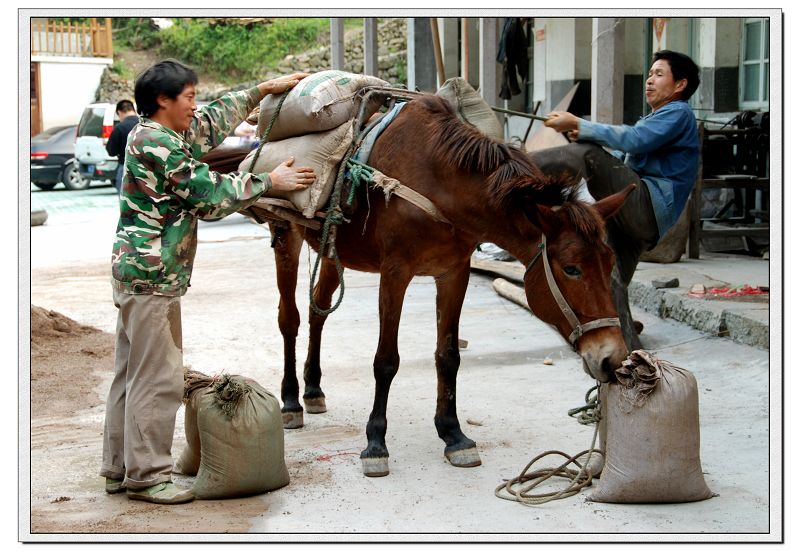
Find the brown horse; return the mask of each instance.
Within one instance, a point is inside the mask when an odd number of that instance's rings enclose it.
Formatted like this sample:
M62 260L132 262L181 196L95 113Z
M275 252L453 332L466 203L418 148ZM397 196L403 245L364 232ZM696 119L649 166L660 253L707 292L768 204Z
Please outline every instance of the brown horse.
M434 276L436 285L437 333L435 360L438 382L435 427L446 445L444 454L453 465L467 467L481 464L475 442L463 435L456 413L456 377L460 362L458 343L459 320L470 274L470 257L478 242L493 242L530 266L525 276L525 293L533 313L568 339L573 332L574 344L588 373L602 382L628 355L618 326L603 325L577 335L548 288L544 263L580 324L616 316L609 280L615 257L605 240L605 220L621 207L628 192L609 197L592 206L562 196L565 185L546 180L523 152L489 139L474 128L459 121L448 105L436 96L424 96L408 103L375 143L368 164L428 198L450 224L434 220L420 208L396 196L386 203L383 192L373 189L358 191L355 214L337 230L336 247L342 265L355 270L380 273L379 303L380 333L374 361L375 399L366 429L368 444L360 456L366 476L388 475L388 452L385 442L388 393L399 366L398 327L406 289L414 276ZM281 391L285 428L303 426L303 411L295 369L296 341L300 320L295 298L299 257L304 239L318 252L321 234L296 224L271 225L280 295L279 326L284 339L285 363ZM304 372L304 403L309 413L326 412L325 396L320 387L320 343L325 317L311 312L308 354ZM318 309L329 309L339 281L334 262L324 257L313 295ZM555 191L560 209L540 205L553 202ZM539 246L545 235L548 248L543 253Z

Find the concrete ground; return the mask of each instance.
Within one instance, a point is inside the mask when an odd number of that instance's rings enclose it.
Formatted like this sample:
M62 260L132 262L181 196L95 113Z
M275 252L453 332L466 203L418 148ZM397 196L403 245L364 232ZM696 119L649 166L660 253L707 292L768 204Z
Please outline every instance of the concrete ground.
M488 277L473 274L462 316L460 337L468 341L459 376L458 409L463 429L479 444L483 466L461 470L446 464L433 424L436 379L433 364L435 316L433 279L417 278L409 288L400 329L401 366L388 401L390 476L376 479L362 476L358 454L365 445L364 429L373 400L372 359L377 339L377 276L347 271L344 304L328 319L323 346L323 384L330 411L321 415L307 415L304 429L285 432L286 458L293 483L273 493L228 501L197 501L180 507L157 507L157 522L128 523L122 532L104 530L99 537L112 541L582 541L601 542L656 541L757 542L778 541L783 537L781 381L779 337L768 348L716 336L641 308L634 313L644 324L643 342L660 356L695 373L699 385L701 457L706 482L719 497L688 504L624 505L593 503L585 499L591 488L574 497L531 508L496 498L494 488L518 474L533 456L552 448L573 454L589 447L593 432L565 414L580 404L593 383L583 372L578 358L554 332L517 305L496 295ZM276 395L279 391L282 345L276 325L277 293L267 231L237 216L202 226L192 286L183 300L185 364L208 374L226 372L251 376ZM99 468L103 406L95 406L71 418L57 418L30 426L32 436L84 429L76 443L28 447L32 477L21 469L20 538L32 541L94 541L99 535L90 528L105 519L154 514L154 507L103 494ZM108 284L108 254L116 218L113 210L97 210L89 220L53 215L45 226L30 229L30 268L30 303L112 333L116 318ZM718 279L738 264L707 258L701 264L682 263L678 266ZM733 283L765 284L764 268L754 265L746 274L735 272ZM300 308L307 305L309 257L303 254L298 289ZM672 275L677 268L644 264L636 277L645 285L653 275ZM185 444L181 410L172 453L177 457ZM105 396L112 372L97 371L97 394ZM302 327L297 360L302 362L307 336ZM49 527L44 531L30 524L31 513ZM177 483L190 486L192 479L176 476ZM69 248L80 238L81 254ZM69 502L54 502L59 495L69 495Z

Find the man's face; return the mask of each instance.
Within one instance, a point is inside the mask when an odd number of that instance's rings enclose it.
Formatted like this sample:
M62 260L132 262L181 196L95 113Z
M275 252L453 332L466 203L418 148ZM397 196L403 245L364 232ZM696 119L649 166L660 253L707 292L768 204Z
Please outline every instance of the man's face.
M645 93L648 105L654 110L672 101L680 98L681 92L686 88L687 80L683 79L676 82L673 77L670 65L666 60L661 59L654 62L649 72L646 87Z
M185 86L181 93L174 100L164 95L158 97L158 101L160 108L160 114L167 126L176 132L185 132L190 126L197 106L195 101L196 95L195 85L190 84Z

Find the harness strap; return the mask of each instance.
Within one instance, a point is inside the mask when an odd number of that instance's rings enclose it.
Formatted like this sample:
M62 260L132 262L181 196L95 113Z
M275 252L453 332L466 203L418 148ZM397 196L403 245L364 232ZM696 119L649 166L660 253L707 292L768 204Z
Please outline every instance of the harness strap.
M551 292L557 304L566 318L573 330L568 339L571 345L575 346L576 342L584 333L598 328L614 326L620 327L620 322L619 318L603 318L594 320L581 325L576 316L563 296L555 281L547 256L546 243L546 238L543 233L542 241L539 245L539 250L530 263L526 268L524 278L540 257L544 254L543 262L547 282Z
M383 189L387 205L388 205L391 195L394 194L408 201L424 211L434 220L451 225L452 224L436 207L428 198L401 183L396 179L387 176L375 169L372 175L372 181L375 188L379 187Z
M553 275L546 253L546 238L544 234L542 236L542 252L546 255L543 259L544 268L548 284L557 304L573 329L573 332L570 337L570 343L574 343L573 338L576 332L581 328L580 323L572 310L558 288Z

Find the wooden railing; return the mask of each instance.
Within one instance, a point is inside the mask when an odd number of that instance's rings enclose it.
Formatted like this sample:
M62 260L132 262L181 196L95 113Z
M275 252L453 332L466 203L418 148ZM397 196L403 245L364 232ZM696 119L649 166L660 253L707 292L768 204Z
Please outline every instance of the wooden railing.
M88 57L113 57L111 18L103 18L103 23L98 22L98 18L91 18L88 23L55 22L44 18L31 18L31 55L42 55Z

